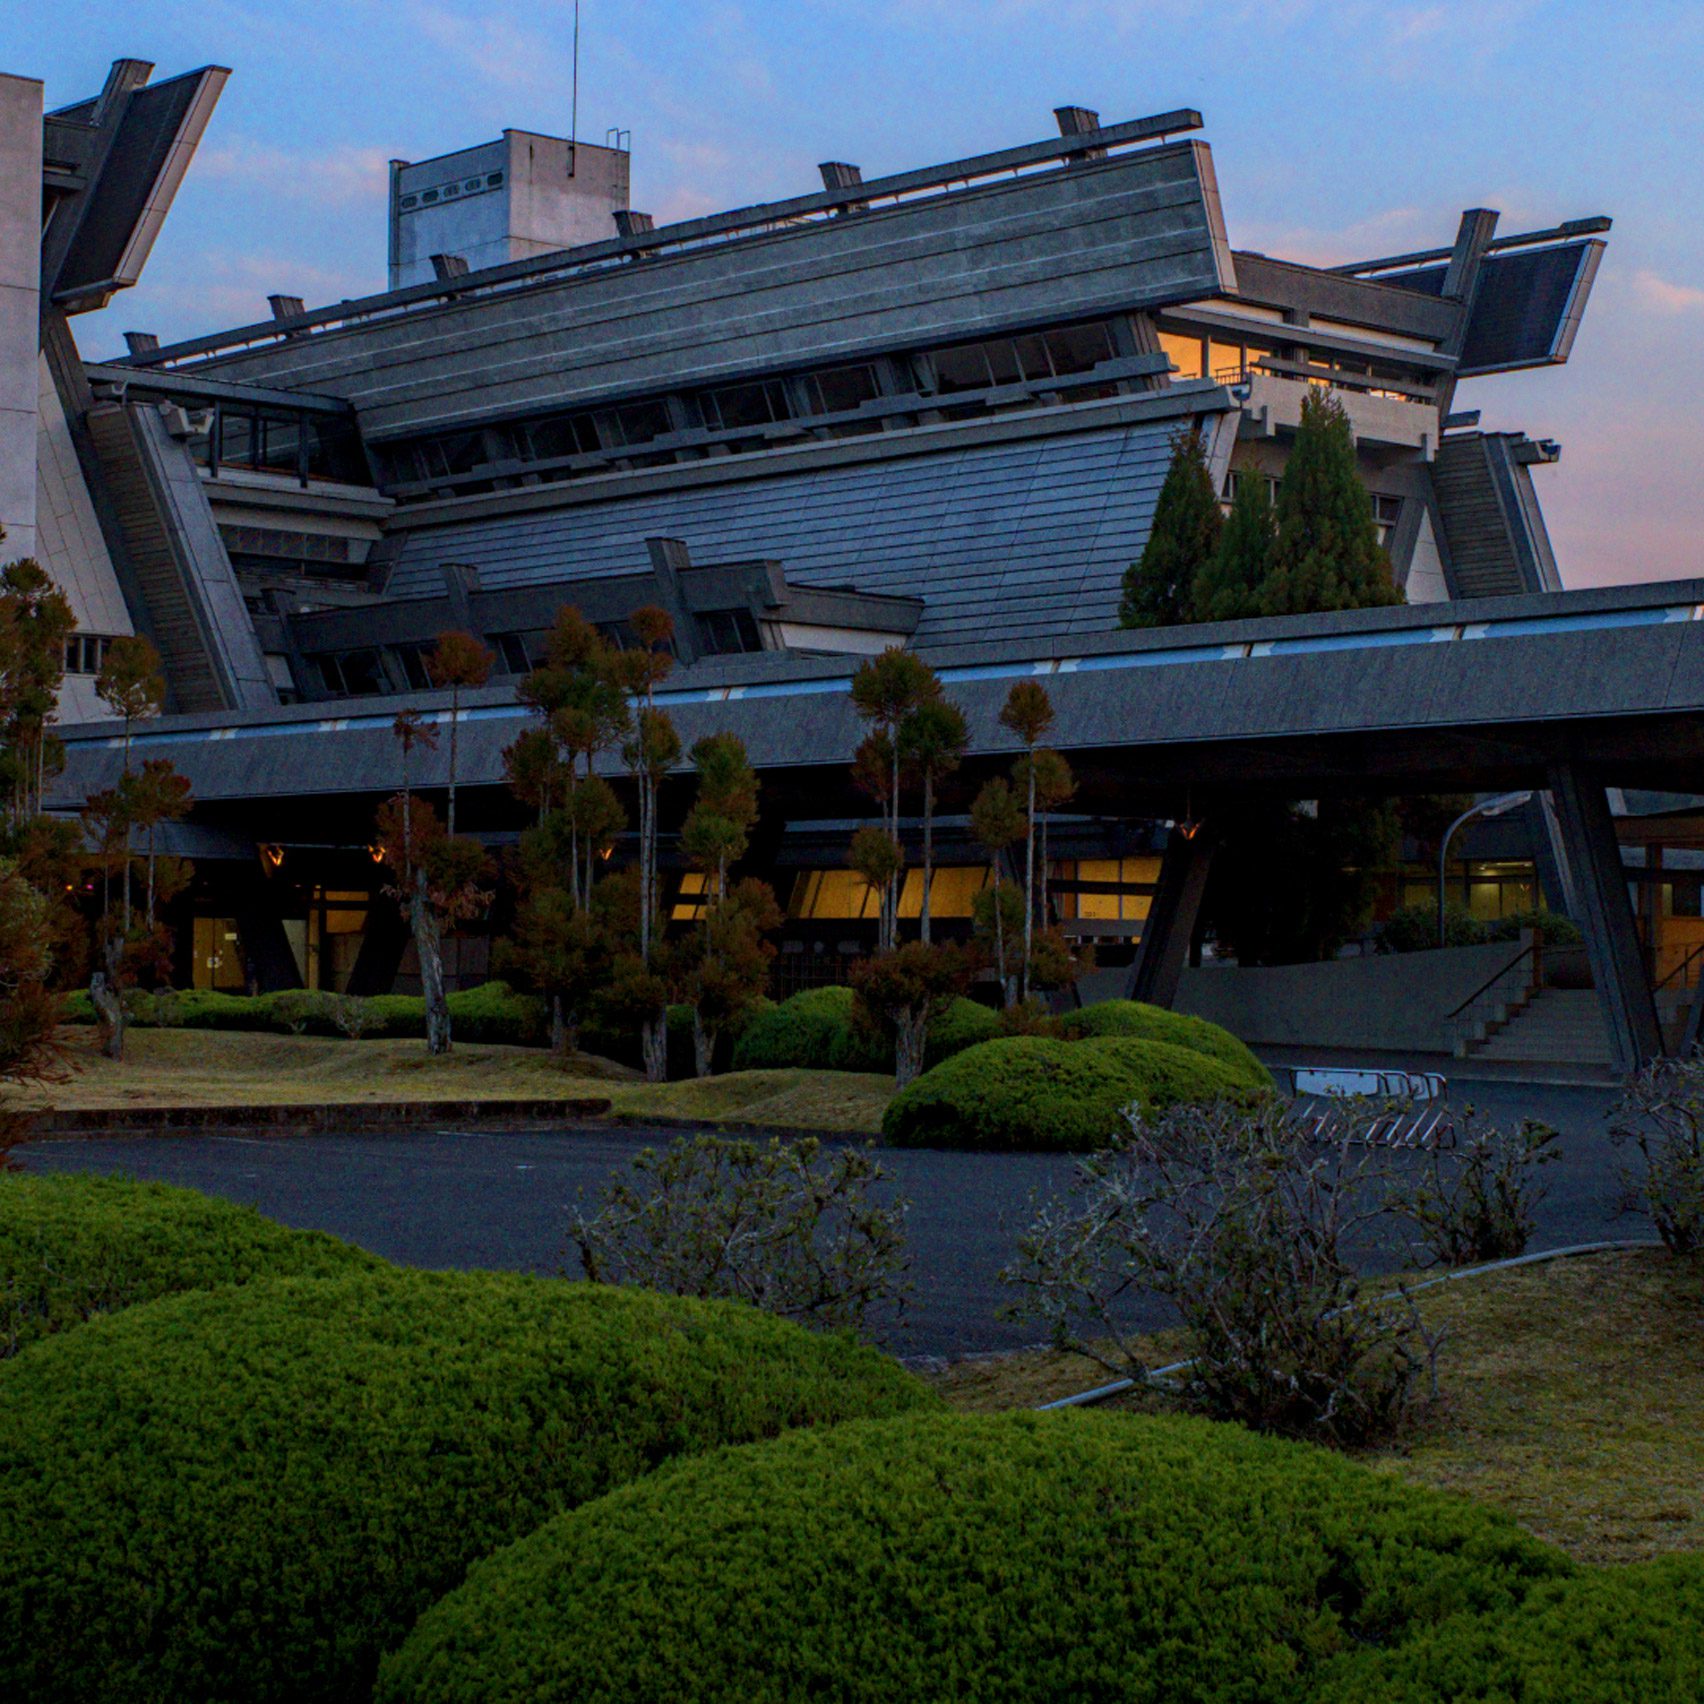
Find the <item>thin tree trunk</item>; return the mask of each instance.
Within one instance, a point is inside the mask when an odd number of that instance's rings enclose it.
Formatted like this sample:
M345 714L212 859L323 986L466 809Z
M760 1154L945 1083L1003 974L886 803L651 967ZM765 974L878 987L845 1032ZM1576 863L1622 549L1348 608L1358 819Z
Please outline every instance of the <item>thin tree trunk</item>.
M923 881L920 914L920 938L926 945L931 942L932 839L934 802L933 795L933 771L926 768L924 776L924 802Z
M452 693L449 754L447 813L447 832L450 837L454 837L456 830L456 794L459 728L459 690Z
M660 1084L667 1080L667 1017L665 1012L646 1021L642 1027L642 1052L647 1081Z
M715 1031L707 1029L700 1013L696 1008L693 1015L695 1067L697 1077L706 1078L712 1074L712 1065L717 1036Z
M568 1034L562 999L559 993L551 996L550 1014L551 1022L551 1047L554 1054L561 1055L568 1051Z
M1026 852L1024 942L1024 957L1020 973L1021 999L1027 1003L1029 996L1030 973L1035 905L1034 875L1036 830L1035 809L1036 787L1035 751L1033 746L1029 749Z
M410 918L419 958L425 1011L427 1049L431 1056L447 1055L452 1049L451 1023L443 975L440 927L427 900L424 870L417 872L411 899Z
M902 1089L917 1078L922 1072L927 1037L928 1019L928 1002L919 1009L906 1008L897 1014L895 1042L896 1070L896 1087Z
M1000 865L1001 853L995 852L991 858L993 877L993 911L995 927L996 965L1000 988L1002 1008L1008 1007L1011 1002L1011 992L1007 975L1003 925L1002 889Z

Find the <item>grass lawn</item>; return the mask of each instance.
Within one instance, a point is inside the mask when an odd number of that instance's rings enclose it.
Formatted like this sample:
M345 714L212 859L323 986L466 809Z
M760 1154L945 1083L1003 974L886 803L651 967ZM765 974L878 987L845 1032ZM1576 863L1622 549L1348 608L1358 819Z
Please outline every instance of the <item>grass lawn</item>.
M893 1087L887 1076L794 1069L736 1073L705 1080L649 1085L627 1068L588 1054L561 1060L544 1049L458 1042L449 1057L433 1059L420 1039L360 1040L238 1032L132 1028L122 1063L101 1056L93 1027L71 1026L61 1032L71 1072L66 1081L0 1093L0 1106L95 1111L129 1108L375 1103L469 1099L526 1101L593 1093L610 1098L617 1117L876 1135Z
M1449 1332L1440 1360L1441 1405L1401 1446L1369 1455L1370 1464L1418 1483L1465 1493L1506 1511L1540 1536L1587 1562L1635 1561L1678 1550L1704 1550L1704 1262L1641 1251L1562 1260L1436 1288L1420 1297L1428 1319ZM1079 1356L1036 1353L957 1363L934 1380L951 1403L967 1410L1028 1406L1106 1382L1113 1376ZM1154 1361L1177 1358L1179 1337L1168 1333L1150 1340Z
M895 1089L888 1075L797 1069L773 1069L733 1073L700 1081L691 1080L659 1085L636 1082L606 1085L598 1092L610 1095L616 1116L640 1122L646 1119L681 1120L799 1130L879 1134L881 1116Z
M605 1081L632 1076L621 1067L586 1055L561 1061L542 1049L459 1043L448 1057L432 1059L419 1039L346 1041L342 1039L255 1033L132 1028L127 1036L125 1060L115 1063L100 1054L94 1027L71 1026L61 1032L72 1073L65 1082L7 1091L0 1105L77 1110L186 1106L380 1103L464 1099L549 1099L605 1091Z

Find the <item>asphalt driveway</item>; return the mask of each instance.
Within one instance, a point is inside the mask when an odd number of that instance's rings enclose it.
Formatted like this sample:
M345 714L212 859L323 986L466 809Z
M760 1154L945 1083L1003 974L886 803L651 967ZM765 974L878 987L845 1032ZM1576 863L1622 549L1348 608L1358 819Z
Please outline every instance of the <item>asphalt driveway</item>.
M579 1192L593 1193L647 1144L666 1142L675 1133L594 1124L551 1132L456 1131L265 1138L208 1135L35 1141L17 1152L25 1169L119 1174L191 1187L253 1206L286 1224L329 1231L398 1262L429 1268L490 1268L553 1274L574 1263L564 1239L565 1211ZM1003 1295L997 1276L1029 1218L1031 1198L1065 1190L1074 1174L1070 1157L1030 1154L980 1155L938 1150L885 1151L882 1161L909 1202L914 1292L904 1335L890 1346L904 1354L950 1355L1023 1346L1036 1340L1036 1327L998 1318ZM1607 1090L1498 1083L1457 1095L1499 1118L1542 1117L1563 1132L1561 1160L1549 1168L1535 1249L1648 1232L1642 1220L1624 1216L1603 1116L1613 1097ZM1407 1263L1403 1247L1392 1243L1373 1254L1369 1268L1384 1271ZM1135 1309L1134 1322L1164 1324L1160 1303Z

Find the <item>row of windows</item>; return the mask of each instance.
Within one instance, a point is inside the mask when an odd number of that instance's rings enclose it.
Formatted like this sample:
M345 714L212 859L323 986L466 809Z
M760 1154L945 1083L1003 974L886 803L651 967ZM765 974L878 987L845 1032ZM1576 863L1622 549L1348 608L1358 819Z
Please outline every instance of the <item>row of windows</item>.
M402 195L398 203L399 211L406 212L498 188L504 184L505 174L501 169L486 174L435 187L413 194Z
M353 423L339 419L221 402L212 407L210 430L189 439L188 448L194 460L214 472L226 468L291 475L305 483L310 477L352 483L367 483L368 475Z
M1051 865L1049 896L1053 912L1062 922L1079 921L1141 922L1147 918L1161 862L1157 856L1118 859L1058 860ZM802 870L794 879L786 915L796 921L874 921L879 913L879 895L863 877L849 869ZM931 891L931 916L946 920L971 918L976 895L990 883L988 867L947 865L934 870ZM922 871L914 868L906 872L900 899L900 918L915 919L921 915ZM701 886L682 889L681 903L690 907L704 890Z
M425 691L431 686L426 660L434 647L427 641L406 641L383 647L363 647L311 654L306 660L316 672L325 690L336 696L374 696L405 689ZM764 648L757 623L747 608L703 612L694 617L702 650L709 654L749 653ZM543 630L487 634L485 640L497 656L498 672L520 677L543 664L548 634ZM619 649L634 649L639 643L627 619L595 624L603 637Z
M836 435L882 430L880 416L857 417L857 411L884 395L878 366L864 361L789 378L746 382L655 400L454 432L389 448L384 454L386 480L394 486L453 482L549 465L551 473L564 477L578 470L558 465L579 458L600 458L640 466L676 459L675 448L654 449L657 441L677 432L752 433L750 441L724 437L718 448L737 452L769 446L768 430L793 420ZM1052 380L1086 374L1118 352L1111 322L1093 322L1016 337L961 344L893 358L895 398L963 396L1010 384L1044 385Z
M67 675L96 676L104 665L108 649L113 642L113 637L84 633L74 633L65 642L64 671Z
M1163 328L1158 331L1158 342L1176 370L1173 376L1177 381L1208 378L1219 384L1245 383L1251 373L1275 355L1274 347L1264 342ZM1310 351L1307 358L1329 368L1330 374L1310 375L1308 382L1325 386L1341 382L1369 394L1412 400L1417 381L1409 370L1338 352Z

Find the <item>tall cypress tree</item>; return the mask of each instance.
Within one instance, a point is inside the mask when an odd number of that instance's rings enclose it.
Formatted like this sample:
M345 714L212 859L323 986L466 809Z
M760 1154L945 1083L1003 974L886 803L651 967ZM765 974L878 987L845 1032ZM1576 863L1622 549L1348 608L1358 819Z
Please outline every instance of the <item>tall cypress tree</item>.
M1170 464L1158 498L1150 533L1140 559L1125 572L1119 622L1125 627L1169 626L1193 619L1196 579L1214 558L1224 521L1208 466L1204 441L1197 431L1187 428L1174 439Z
M1404 600L1393 581L1389 556L1378 541L1371 500L1358 472L1349 418L1340 402L1325 389L1313 388L1303 400L1299 428L1281 481L1276 508L1276 536L1260 601L1263 614L1293 614L1396 604Z
M1266 475L1252 469L1237 477L1233 505L1212 561L1203 568L1195 583L1193 613L1196 621L1234 620L1262 614L1261 598L1276 531Z

